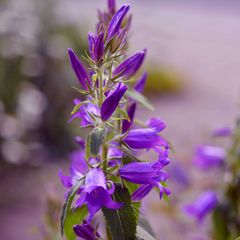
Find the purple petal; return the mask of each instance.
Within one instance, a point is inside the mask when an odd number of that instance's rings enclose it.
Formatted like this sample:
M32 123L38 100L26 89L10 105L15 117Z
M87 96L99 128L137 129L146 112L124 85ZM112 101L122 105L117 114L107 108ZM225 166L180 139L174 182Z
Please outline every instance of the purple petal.
M132 195L132 200L135 201L140 201L151 191L154 186L155 185L148 184L144 184L146 185L143 185L136 190Z
M198 199L193 203L184 207L185 210L188 214L193 215L200 223L204 218L204 217L212 211L213 211L216 206L217 206L218 202L216 193L212 191L209 191L202 193Z
M214 167L218 167L222 165L223 165L224 162L226 157L226 150L221 147L214 146L210 146L202 145L203 146L199 146L196 151L196 156L193 161L196 166L203 169L208 169Z
M94 34L91 32L89 32L88 34L88 38L89 50L90 56L93 60L94 58L94 53L95 39Z
M85 142L80 136L76 136L75 139L76 143L78 143L81 148L84 149L85 147Z
M95 61L99 61L102 57L104 52L104 32L101 32L97 38L96 41L94 48L94 55Z
M146 71L136 83L134 87L134 88L137 92L141 93L145 90L144 89L146 82L147 78L147 74Z
M151 128L155 130L156 132L160 132L166 128L166 124L160 119L156 118L151 118L148 122L148 124L147 125Z
M106 179L104 174L101 169L97 168L92 168L87 174L85 180L85 189L87 192L91 192L93 190L98 187L102 187L102 188L106 189Z
M68 51L69 54L72 67L80 83L85 90L89 89L88 88L88 85L91 86L91 82L89 77L88 74L80 61L73 51L73 50L69 48Z
M224 128L219 128L214 130L212 134L213 137L224 137L231 136L232 134L232 129L228 127L222 127Z
M126 120L123 120L122 127L122 133L124 133L131 127L134 117L136 109L136 103L132 103L134 104L131 104L127 110L129 118L130 118L130 121Z
M65 186L67 188L71 188L72 187L72 183L71 182L72 178L69 176L67 176L63 175L63 173L61 169L58 174L61 181L64 187Z
M116 5L115 0L108 0L108 8L110 13L113 14L115 13L115 9Z
M120 74L128 79L134 75L138 70L141 66L144 60L146 52L146 50L143 50L130 57L123 62L115 69L113 73L113 77L119 74Z
M123 84L119 83L119 84L116 90L106 98L102 105L101 110L101 118L105 121L107 121L111 116L116 109L120 101L124 94L127 90L127 87Z
M109 41L119 30L121 26L121 24L125 15L126 15L130 8L130 6L125 4L115 13L110 22L108 26L108 34L107 41Z
M80 237L85 240L96 240L95 229L88 224L83 224L85 225L75 225L73 228L74 231L77 236Z

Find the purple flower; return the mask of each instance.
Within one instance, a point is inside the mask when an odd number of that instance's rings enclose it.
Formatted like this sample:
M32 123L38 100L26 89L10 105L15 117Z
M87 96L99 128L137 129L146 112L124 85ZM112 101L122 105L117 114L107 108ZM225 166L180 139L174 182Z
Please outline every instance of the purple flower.
M138 71L142 64L144 60L146 52L145 48L143 51L141 51L130 57L123 62L115 69L113 73L113 77L119 74L124 77L128 79L131 77Z
M69 54L72 67L79 81L83 88L83 89L88 90L88 86L91 86L91 81L87 72L78 58L72 49L69 48L68 51Z
M146 71L136 83L134 87L134 88L137 92L141 93L145 90L144 89L146 82L147 78L147 74Z
M82 106L80 108L77 112L72 115L69 121L70 122L77 118L81 119L81 126L83 127L90 126L94 124L93 120L90 116L90 114L99 115L99 108L94 104L90 102L86 104L85 104ZM77 99L74 99L74 104L76 105L82 102L80 101L82 100Z
M147 122L148 127L153 129L157 132L159 132L163 131L166 127L166 125L161 119L157 118L151 118L150 120L149 118L148 124Z
M70 157L71 159L70 176L67 176L63 174L62 170L59 171L59 176L62 183L66 188L70 188L74 185L75 185L78 180L82 178L87 171L88 169L88 167L85 161L84 156L84 151L74 151L71 155Z
M98 232L89 224L88 224L85 220L83 225L75 225L73 228L74 231L77 236L85 240L95 240L99 238L100 238L100 236Z
M224 162L226 157L226 152L223 148L215 146L211 146L201 145L203 146L199 146L196 150L196 155L193 161L194 161L194 164L200 168L204 169L208 169L214 167L218 167L222 165L223 165Z
M128 107L127 112L130 119L130 121L127 120L123 120L122 127L122 133L124 133L131 127L134 117L136 109L136 103L133 103Z
M231 136L232 134L232 129L228 127L222 127L224 128L219 128L214 130L212 134L213 137L224 137Z
M184 208L187 213L195 217L198 221L198 222L202 222L206 215L213 211L216 206L217 206L218 202L217 197L215 192L211 191L207 191L203 193L202 193L198 199L193 203L189 205L185 206L185 208Z
M163 194L164 193L168 195L170 194L170 191L161 184L161 182L165 182L168 178L168 174L164 171L163 172L163 167L167 165L169 162L168 158L167 160L168 153L167 149L162 156L160 156L158 160L154 162L150 163L146 162L133 162L125 165L120 168L119 173L121 177L122 178L130 182L137 184L142 184L142 186L140 187L133 193L132 198L134 201L138 201L142 199L144 197L150 192L152 188L157 187L159 188L160 192L160 199L162 198Z
M108 8L110 13L112 14L116 13L115 12L116 5L115 0L108 0Z
M111 116L116 109L120 101L124 94L127 90L127 88L124 84L120 83L119 83L116 89L111 93L109 93L107 97L103 103L101 109L101 116L102 120L107 121Z
M121 25L125 15L126 15L130 8L130 6L125 4L114 14L108 26L108 32L107 41L108 41L118 32L121 27Z
M156 130L151 128L144 128L140 129L136 129L130 130L128 134L123 140L128 146L134 149L149 149L153 148L155 150L159 150L157 149L163 147L167 148L168 146L167 142L161 137L158 135Z
M109 208L112 209L117 209L121 207L123 203L118 203L113 201L111 197L115 189L115 188L114 184L110 181L106 181L106 179L104 173L98 168L93 168L87 173L84 186L80 194L80 196L76 203L76 207L80 207L84 204L87 204L88 210L90 214L88 220L89 223L95 214L97 212L103 207ZM110 185L112 187L107 187Z
M102 58L104 51L104 32L102 32L97 36L95 37L93 33L90 32L88 35L89 49L90 55L92 59L96 62L97 62Z

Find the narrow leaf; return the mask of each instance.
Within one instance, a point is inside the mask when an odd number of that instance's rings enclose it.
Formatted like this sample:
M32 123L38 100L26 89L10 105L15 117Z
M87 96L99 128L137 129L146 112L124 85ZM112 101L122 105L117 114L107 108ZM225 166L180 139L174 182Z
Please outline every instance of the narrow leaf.
M83 183L83 179L81 179L74 185L68 193L67 197L62 209L61 220L61 233L63 237L65 222L71 212L71 206L78 189Z
M149 109L150 110L154 110L154 108L148 100L141 94L136 91L130 90L129 89L126 93L129 97L143 105L145 107Z
M112 240L135 240L136 238L136 218L134 212L134 210L131 204L131 198L127 188L123 187L122 189L121 185L116 185L115 191L113 197L116 202L121 202L125 204L119 209L115 210L104 208L102 210L106 220Z

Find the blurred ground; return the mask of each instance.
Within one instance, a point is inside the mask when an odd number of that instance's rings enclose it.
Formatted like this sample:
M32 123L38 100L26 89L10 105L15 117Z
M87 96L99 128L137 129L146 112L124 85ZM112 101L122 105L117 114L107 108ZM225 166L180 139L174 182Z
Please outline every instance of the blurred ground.
M240 83L239 67L240 63L240 9L238 1L211 1L211 5L206 1L187 1L163 3L163 1L130 1L134 15L133 30L131 41L131 52L138 50L148 46L148 63L157 62L159 66L168 67L176 70L184 76L185 86L185 91L174 96L150 97L156 108L154 115L162 118L167 122L168 128L165 134L172 142L176 150L175 159L185 163L184 167L187 168L194 145L202 142L206 137L208 132L214 128L225 125L232 125L239 109ZM60 188L57 177L59 166L48 164L38 169L14 168L7 167L0 170L1 181L0 190L0 205L1 239L18 240L16 239L34 240L41 239L34 234L32 229L41 222L44 206L44 193L53 191L47 184ZM208 239L201 236L206 232L206 225L198 227L194 223L186 226L187 219L183 219L181 224L174 224L161 207L164 203L156 202L157 198L153 193L144 206L151 206L147 213L157 235L161 240ZM56 7L60 9L62 21L78 21L80 26L85 26L86 30L92 28L96 18L92 17L89 23L90 14L95 14L96 1L72 1L62 1ZM138 114L143 120L147 119L152 113L140 110ZM181 197L181 191L176 191L177 196L173 194L174 198ZM105 1L98 1L99 9Z

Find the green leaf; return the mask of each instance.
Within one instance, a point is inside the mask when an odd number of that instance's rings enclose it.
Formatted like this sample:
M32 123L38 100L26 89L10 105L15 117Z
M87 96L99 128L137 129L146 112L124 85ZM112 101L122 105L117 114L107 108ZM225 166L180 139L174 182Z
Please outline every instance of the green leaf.
M64 228L64 232L68 240L74 240L76 239L76 235L73 230L73 226L77 224L80 224L86 216L88 212L87 207L85 205L80 208L78 208L74 210L70 210L70 211L65 221Z
M136 238L136 217L134 213L134 210L131 204L131 198L127 188L123 187L122 189L121 185L116 185L115 191L113 195L113 199L117 202L122 202L124 205L119 209L115 210L104 208L102 208L102 210L106 220L107 226L111 235L111 239L114 240L135 240Z
M64 228L66 220L69 216L71 213L71 206L78 189L83 183L83 178L76 183L68 193L67 197L62 209L61 220L61 233L63 237L64 232Z
M146 218L144 218L141 216L139 220L139 222L137 228L137 240L156 240L156 238L153 230Z
M87 138L86 156L88 159L91 156L96 157L99 153L100 149L101 144L102 145L104 138L106 134L105 134L106 132L104 128L94 128L89 134Z
M240 236L235 239L236 240L240 240Z
M143 105L145 107L149 109L150 110L154 110L154 108L151 104L147 99L146 97L145 97L141 94L136 91L132 90L128 90L126 93L129 97Z

